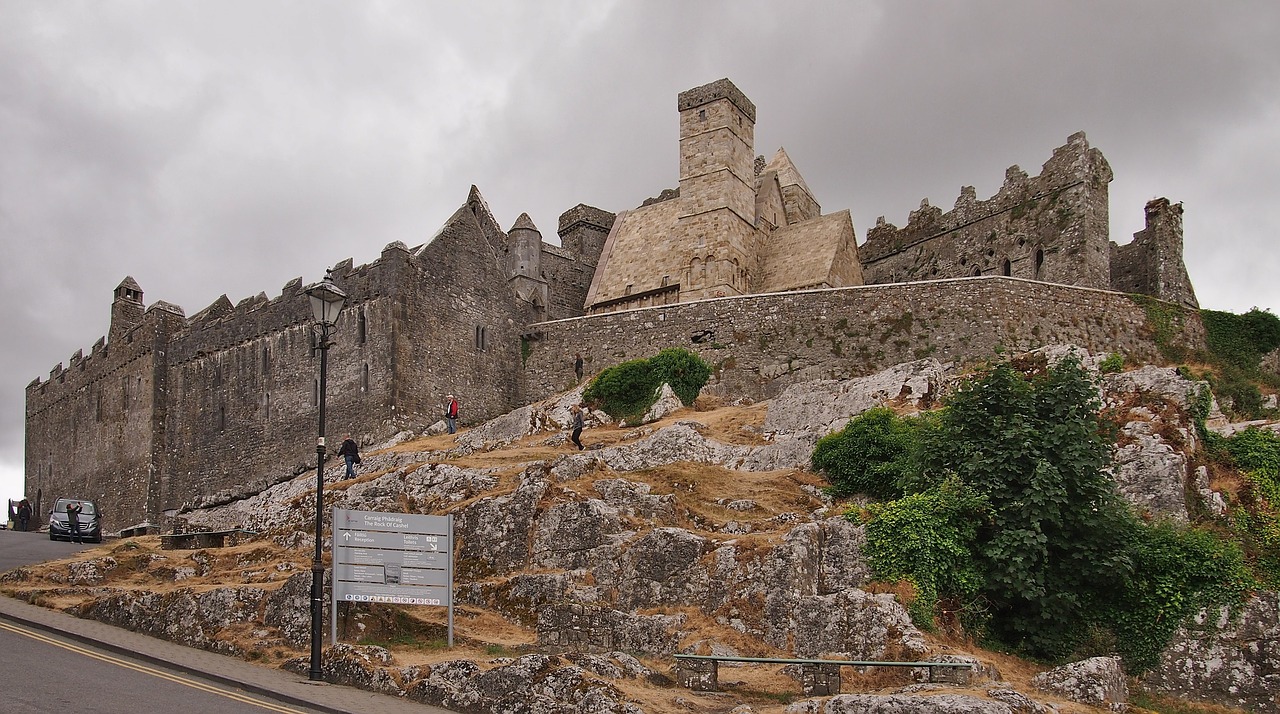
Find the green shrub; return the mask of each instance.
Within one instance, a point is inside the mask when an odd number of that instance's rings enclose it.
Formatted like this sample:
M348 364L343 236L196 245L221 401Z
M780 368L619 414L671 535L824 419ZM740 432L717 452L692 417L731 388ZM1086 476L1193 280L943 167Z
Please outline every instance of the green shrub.
M1119 597L1107 610L1104 618L1115 635L1115 645L1124 660L1127 672L1137 674L1157 666L1160 655L1179 626L1202 608L1239 603L1257 585L1246 564L1244 554L1238 545L1204 529L1181 527L1168 522L1136 529L1130 546L1135 568Z
M834 496L843 497L862 493L885 501L903 495L903 486L912 471L912 453L917 440L911 420L901 419L888 407L875 407L850 420L843 430L820 438L811 457L812 469L826 475L832 484L830 491Z
M1206 342L1216 362L1232 365L1251 375L1256 374L1260 358L1280 346L1280 319L1268 310L1260 310L1256 307L1242 315L1210 310L1201 310L1200 315L1206 329Z
M656 401L662 384L667 382L684 404L690 406L711 375L711 367L695 354L680 348L662 350L655 358L633 360L604 369L593 379L584 392L584 400L607 413L613 418L624 421L637 419L643 416Z
M955 474L989 505L989 518L978 530L974 556L984 576L983 594L992 606L989 634L1002 643L1036 657L1059 659L1069 654L1083 638L1091 610L1118 587L1131 567L1123 542L1133 522L1106 468L1111 450L1101 428L1096 387L1077 360L1068 357L1051 368L1034 367L1024 373L1007 363L999 364L962 385L948 398L937 429L922 450L928 471Z
M1111 353L1099 363L1099 371L1104 374L1117 373L1123 371L1125 364L1125 359L1123 354L1119 353Z
M944 595L964 602L971 599L981 588L981 578L971 554L983 502L965 489L958 480L952 479L923 492L912 494L886 504L873 504L868 509L869 519L865 525L868 562L875 577L886 581L908 580L916 587L916 598L908 607L914 623L929 628L934 620L939 596Z
M691 406L710 377L712 371L709 365L693 352L679 348L667 348L648 361L658 387L664 382L670 385L672 390L685 406Z

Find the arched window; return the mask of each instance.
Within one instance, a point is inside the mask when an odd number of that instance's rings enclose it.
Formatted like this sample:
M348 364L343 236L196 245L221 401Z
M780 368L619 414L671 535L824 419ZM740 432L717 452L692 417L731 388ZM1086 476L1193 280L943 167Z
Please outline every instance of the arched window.
M702 287L702 260L696 257L691 260L690 267L690 276L689 280L691 288Z
M972 276L981 276L982 272L980 266L975 266L972 272Z
M1002 274L1005 276L1011 276L1011 261L1007 258L1003 260L1002 267Z
M1035 254L1035 261L1034 276L1037 281L1043 279L1043 275L1044 253L1042 249L1038 248Z
M487 347L487 327L480 325L475 325L475 348L479 351L485 351Z
M357 324L357 342L363 345L366 341L366 333L367 329L366 320L366 315L363 306L358 313Z
M364 363L362 369L362 391L366 393L370 392L370 369L368 363Z

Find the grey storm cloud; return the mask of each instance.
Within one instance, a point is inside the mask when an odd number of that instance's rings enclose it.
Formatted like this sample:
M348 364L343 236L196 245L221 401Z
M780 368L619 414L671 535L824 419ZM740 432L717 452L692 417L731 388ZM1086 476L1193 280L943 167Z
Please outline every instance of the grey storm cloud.
M0 8L0 232L8 261L0 276L4 339L0 356L0 497L15 497L22 487L24 386L106 333L112 289L128 274L138 280L148 303L165 299L193 314L225 293L233 302L263 292L273 296L295 276L311 281L341 259L369 262L388 242L424 243L477 184L504 227L525 211L551 240L560 213L580 202L617 212L677 184L676 93L722 77L730 77L757 105L756 151L767 155L784 145L827 211L850 208L860 237L879 215L901 226L922 198L947 209L965 184L989 197L1014 163L1034 174L1069 134L1083 130L1112 164L1111 237L1121 244L1142 227L1144 202L1161 195L1184 203L1187 265L1203 306L1237 312L1280 306L1279 259L1271 246L1280 224L1268 205L1280 181L1280 53L1274 40L1280 5L1167 0L1054 3L1013 0L810 2L480 2L457 6L415 2L59 2L7 0Z

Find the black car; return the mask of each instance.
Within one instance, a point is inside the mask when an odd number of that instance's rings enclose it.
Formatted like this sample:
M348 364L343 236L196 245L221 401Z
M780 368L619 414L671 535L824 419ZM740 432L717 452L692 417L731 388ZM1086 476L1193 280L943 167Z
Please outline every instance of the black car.
M81 540L101 543L103 539L101 513L94 501L89 500L69 498L58 498L55 503L49 522L49 540L71 540L71 535L68 519L67 507L71 504L79 504L80 512L77 518Z

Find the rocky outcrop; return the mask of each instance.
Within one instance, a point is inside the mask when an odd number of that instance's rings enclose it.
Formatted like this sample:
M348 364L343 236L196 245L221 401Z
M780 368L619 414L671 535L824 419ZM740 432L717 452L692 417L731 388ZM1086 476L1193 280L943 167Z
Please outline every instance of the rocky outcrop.
M1118 657L1094 657L1058 667L1033 677L1033 685L1044 691L1062 696L1073 701L1114 711L1125 711L1128 706L1128 682Z
M1280 596L1275 592L1262 592L1238 608L1216 608L1203 610L1190 622L1186 623L1175 633L1172 644L1163 652L1158 668L1142 677L1143 684L1152 689L1183 697L1202 700L1253 711L1280 711Z
M487 667L470 660L455 660L432 665L395 667L389 652L380 647L339 645L325 650L322 662L324 680L469 713L495 713L517 711L527 714L643 714L643 710L627 701L617 688L582 667L555 656L532 654L513 659L490 660ZM288 661L283 668L301 675L309 673L309 657L300 657ZM599 658L590 662L597 666L613 666L608 659ZM616 652L613 661L625 663L627 655ZM624 677L635 669L614 666ZM521 702L518 709L512 709L512 702Z
M915 695L900 694L884 695L862 694L843 694L823 700L811 699L789 705L784 709L785 714L1013 714L1013 709L1006 703L961 694Z

